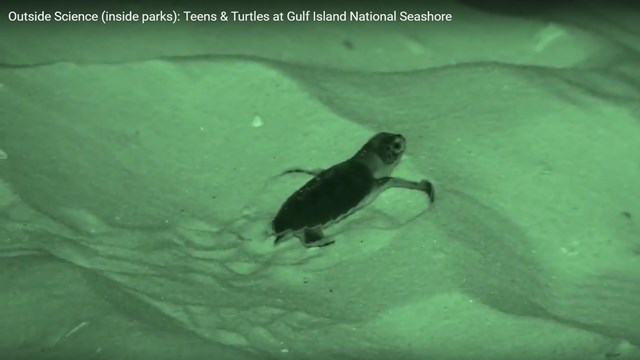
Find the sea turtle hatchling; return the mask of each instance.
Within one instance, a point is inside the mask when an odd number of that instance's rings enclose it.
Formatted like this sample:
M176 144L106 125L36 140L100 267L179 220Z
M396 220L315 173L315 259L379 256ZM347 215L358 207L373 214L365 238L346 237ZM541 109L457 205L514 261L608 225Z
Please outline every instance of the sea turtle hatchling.
M295 169L287 170L282 174L297 173L305 173L314 177L292 194L283 204L271 223L276 245L289 235L300 238L306 247L317 247L331 245L334 241L324 237L323 230L332 224L340 221L372 202L380 193L389 188L403 188L424 191L432 204L435 198L434 186L427 179L417 182L390 176L392 171L400 161L405 151L406 141L402 135L382 132L369 139L354 156L325 170L315 170Z

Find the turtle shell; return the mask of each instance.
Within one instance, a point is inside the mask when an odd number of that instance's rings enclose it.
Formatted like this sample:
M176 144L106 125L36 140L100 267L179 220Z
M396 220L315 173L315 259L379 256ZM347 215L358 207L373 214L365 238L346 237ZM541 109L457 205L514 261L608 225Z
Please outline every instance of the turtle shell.
M367 165L359 161L347 160L321 172L295 192L284 202L272 223L273 230L277 234L322 226L342 219L351 213L374 189L375 179L371 171Z

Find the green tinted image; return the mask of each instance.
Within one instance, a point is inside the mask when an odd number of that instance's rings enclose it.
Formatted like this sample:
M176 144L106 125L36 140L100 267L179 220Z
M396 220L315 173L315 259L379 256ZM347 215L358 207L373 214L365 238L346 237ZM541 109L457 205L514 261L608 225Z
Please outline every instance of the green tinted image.
M556 360L640 359L640 7L616 2L516 3L469 1L306 5L302 3L244 6L231 3L126 2L98 5L54 5L3 4L0 9L0 204L0 359L58 359L383 360Z

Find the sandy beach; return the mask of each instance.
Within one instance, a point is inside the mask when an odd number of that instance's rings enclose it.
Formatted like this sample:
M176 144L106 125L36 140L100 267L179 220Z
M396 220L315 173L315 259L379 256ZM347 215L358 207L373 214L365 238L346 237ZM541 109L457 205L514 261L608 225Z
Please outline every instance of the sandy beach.
M586 2L574 11L552 6L539 13L515 16L463 4L371 10L451 14L452 21L332 22L215 21L88 23L9 21L5 5L2 23L13 35L0 39L0 285L2 359L399 359L640 359L640 121L640 10ZM412 180L430 179L436 188L436 201L430 205L423 193L390 188L371 204L335 227L335 245L307 249L295 238L274 247L268 224L284 200L311 177L301 174L276 176L289 168L323 169L347 159L378 131L404 134L408 150L393 175ZM110 11L217 13L227 10L161 6L124 5Z

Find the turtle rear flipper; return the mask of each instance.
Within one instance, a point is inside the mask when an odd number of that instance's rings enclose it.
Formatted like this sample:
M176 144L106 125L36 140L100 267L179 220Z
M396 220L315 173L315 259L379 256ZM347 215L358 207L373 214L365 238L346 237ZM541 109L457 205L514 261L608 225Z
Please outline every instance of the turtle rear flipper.
M316 228L314 229L306 229L302 232L301 236L304 246L309 247L322 247L330 245L335 242L329 238L325 237L322 228Z
M293 235L301 240L305 247L322 247L330 245L334 243L334 241L324 235L322 228L314 228L312 229L306 229L294 232L293 231ZM282 242L288 237L289 233L277 235L274 241L274 246L278 245Z

